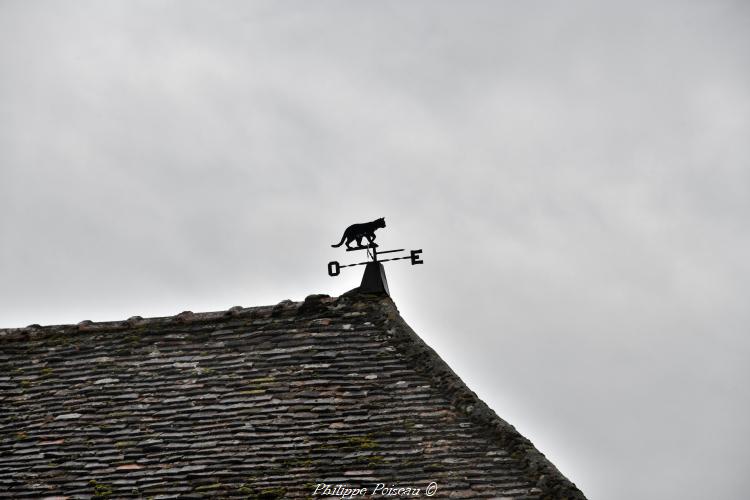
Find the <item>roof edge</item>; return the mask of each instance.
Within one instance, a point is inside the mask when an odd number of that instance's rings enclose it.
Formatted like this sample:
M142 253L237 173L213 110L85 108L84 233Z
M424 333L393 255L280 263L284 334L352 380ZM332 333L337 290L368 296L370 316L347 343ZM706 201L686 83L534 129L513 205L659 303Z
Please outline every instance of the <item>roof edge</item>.
M378 298L386 313L386 324L389 333L393 334L402 344L403 352L413 363L414 368L428 376L457 409L467 415L473 422L486 429L505 447L511 452L511 456L523 463L530 477L534 478L537 486L545 495L541 498L576 500L586 500L584 494L551 463L528 439L523 436L510 424L501 418L471 390L440 356L416 334L400 315L396 305L389 297Z
M293 314L311 299L319 301L328 295L311 295L302 302L296 302L286 299L275 305L251 306L253 307L234 306L225 310L195 313L187 310L175 315L144 318L140 316L133 316L125 320L104 321L96 322L89 320L84 320L76 324L39 325L35 324L17 328L0 328L0 344L15 341L35 340L58 334L117 332L139 327L154 326L164 326L172 324L188 324L214 321L236 317L242 317L261 318L289 314Z

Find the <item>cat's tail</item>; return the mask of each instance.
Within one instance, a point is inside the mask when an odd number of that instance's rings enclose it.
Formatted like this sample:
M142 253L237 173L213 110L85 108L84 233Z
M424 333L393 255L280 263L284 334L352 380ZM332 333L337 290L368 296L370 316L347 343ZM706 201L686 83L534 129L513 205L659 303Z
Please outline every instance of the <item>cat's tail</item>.
M338 244L330 245L335 248L341 246L344 242L346 237L347 236L343 235L340 242Z

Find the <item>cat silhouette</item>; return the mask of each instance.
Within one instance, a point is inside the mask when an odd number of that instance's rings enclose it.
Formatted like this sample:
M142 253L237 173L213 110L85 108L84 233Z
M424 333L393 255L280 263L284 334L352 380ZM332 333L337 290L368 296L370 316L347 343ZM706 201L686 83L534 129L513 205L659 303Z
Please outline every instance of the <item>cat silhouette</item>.
M367 238L369 246L378 246L374 243L375 237L375 230L386 227L384 218L380 218L370 222L350 225L344 232L340 242L331 246L335 248L341 246L346 240L346 245L347 249L352 249L350 243L355 240L357 241L357 246L362 248L362 239Z

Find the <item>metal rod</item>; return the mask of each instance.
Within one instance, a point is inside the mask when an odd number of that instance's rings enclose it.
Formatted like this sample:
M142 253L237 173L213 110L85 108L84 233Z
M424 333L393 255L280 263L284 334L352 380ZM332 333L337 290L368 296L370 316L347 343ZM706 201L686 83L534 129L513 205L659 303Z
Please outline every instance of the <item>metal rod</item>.
M390 261L406 259L410 259L412 257L406 256L408 257L399 257L388 259L381 260L378 262L386 262ZM344 267L346 266L342 266L340 267Z
M339 266L340 268L357 266L360 265L365 265L369 263L370 262L363 262L361 263L357 263L346 265L341 265Z
M368 250L371 248L375 248L369 245L367 246L363 246L350 248L346 248L347 253L348 252L351 251Z

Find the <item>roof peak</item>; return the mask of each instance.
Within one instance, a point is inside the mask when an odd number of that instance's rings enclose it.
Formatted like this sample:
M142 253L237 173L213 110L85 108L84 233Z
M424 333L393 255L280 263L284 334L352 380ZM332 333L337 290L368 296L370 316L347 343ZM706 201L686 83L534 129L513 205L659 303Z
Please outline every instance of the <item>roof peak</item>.
M208 322L229 318L250 316L254 319L312 313L321 308L341 301L383 299L383 297L359 292L359 288L355 288L338 297L333 297L326 294L311 294L301 301L283 300L274 305L252 306L247 307L236 305L224 310L203 312L195 312L186 310L174 315L168 316L143 317L136 315L123 320L98 321L84 320L74 324L58 324L46 325L32 324L24 327L10 328L0 328L0 343L17 340L25 340L39 338L49 334L84 332L112 332L123 331L139 327L162 326Z

